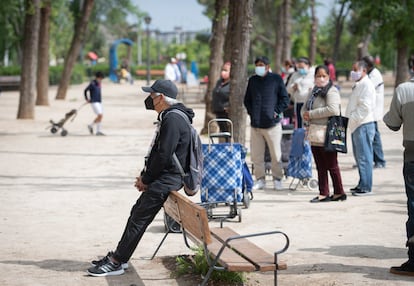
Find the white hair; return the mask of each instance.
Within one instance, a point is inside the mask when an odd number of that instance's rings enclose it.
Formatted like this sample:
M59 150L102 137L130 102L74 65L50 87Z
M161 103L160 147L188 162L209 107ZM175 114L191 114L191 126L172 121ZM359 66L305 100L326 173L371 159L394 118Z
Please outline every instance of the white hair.
M174 105L178 103L180 102L176 99L169 97L165 95L164 96L165 102L170 106Z

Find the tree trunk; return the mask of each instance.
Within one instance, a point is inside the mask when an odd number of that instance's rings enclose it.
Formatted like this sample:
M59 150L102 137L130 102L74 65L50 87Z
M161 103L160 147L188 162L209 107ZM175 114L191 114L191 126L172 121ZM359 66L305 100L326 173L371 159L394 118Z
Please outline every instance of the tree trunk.
M282 66L285 59L283 54L284 36L284 29L283 20L284 20L283 16L284 12L283 9L283 5L279 5L277 8L275 23L275 29L276 33L274 47L275 45L274 62L274 72L279 72L281 67Z
M223 48L225 39L226 31L227 17L227 13L222 13L228 9L229 0L215 0L215 15L212 22L212 34L210 44L210 57L209 61L210 65L208 76L208 84L205 96L205 113L204 126L200 133L205 135L207 132L207 125L210 120L216 118L212 112L212 92L219 77L222 64L223 64Z
M396 36L397 50L397 65L396 72L395 87L397 86L401 83L407 81L408 77L407 69L407 65L406 64L408 60L408 56L409 52L408 46L405 40L403 35L401 35L405 33L397 32Z
M50 0L44 2L43 6L40 10L40 19L39 42L38 58L37 81L37 92L36 105L48 106L49 104L48 96L49 84L49 32L50 24L51 2Z
M290 61L291 57L292 43L291 39L292 29L291 11L291 7L292 5L291 0L284 0L282 6L283 11L282 15L283 19L282 25L283 23L283 36L282 43L283 41L282 56L282 61L289 59Z
M310 2L311 16L311 30L310 35L309 54L309 59L312 64L315 63L316 59L316 54L317 38L318 20L316 16L315 7L315 0L311 0Z
M67 90L70 83L70 77L77 58L79 54L81 46L85 36L88 23L90 17L94 2L94 0L84 0L83 4L82 13L75 26L75 31L74 35L72 39L71 45L67 55L65 59L65 63L60 82L58 88L56 99L65 99Z
M344 22L347 16L349 11L346 1L343 1L339 12L335 20L335 38L334 43L332 60L334 64L337 62L339 54L341 37L344 25Z
M252 28L253 6L254 0L242 0L238 1L230 1L229 18L229 23L234 29L230 36L233 44L232 59L230 90L230 118L233 123L233 137L235 142L239 142L243 145L245 144L246 126L246 112L243 104L247 82L247 68L250 43L250 35Z
M23 51L22 65L20 89L20 96L17 119L34 119L35 113L34 107L36 88L37 55L38 46L39 24L40 20L39 15L40 0L27 0L25 11L26 11L24 28Z

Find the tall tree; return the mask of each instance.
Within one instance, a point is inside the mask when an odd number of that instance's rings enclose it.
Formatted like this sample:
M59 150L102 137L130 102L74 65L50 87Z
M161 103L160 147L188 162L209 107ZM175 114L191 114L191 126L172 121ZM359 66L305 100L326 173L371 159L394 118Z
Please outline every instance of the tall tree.
M36 91L36 81L37 59L38 42L40 15L39 8L40 10L40 0L26 0L26 11L24 29L24 36L22 44L23 46L23 53L21 77L20 92L20 97L17 118L20 119L34 119L35 113L34 107Z
M376 34L381 35L382 46L389 45L390 41L392 43L397 52L397 58L396 77L395 86L407 80L408 76L407 69L408 51L410 46L414 45L414 39L410 35L414 35L414 25L412 25L412 17L414 14L414 1L410 0L384 0L372 2L361 0L352 0L352 9L355 15L353 19L353 25L356 35L365 38L367 34ZM366 28L374 26L375 29L371 30Z
M94 0L84 0L82 9L78 18L75 25L75 32L73 36L70 48L67 55L65 59L65 63L60 82L58 88L56 99L65 99L67 91L70 81L70 77L77 58L78 58L82 43L83 43L90 16L94 5Z
M286 60L292 58L291 54L292 44L291 38L292 28L291 9L292 4L292 0L283 0L282 9L283 13L282 14L282 20L283 32L282 43L283 41L282 53L281 64Z
M223 63L223 50L225 39L227 23L228 10L229 0L215 0L215 9L214 16L212 20L212 33L210 43L210 57L209 62L210 66L208 76L209 80L205 96L205 101L206 109L204 122L204 126L200 134L207 134L207 125L209 121L215 117L212 112L212 92L215 86L216 82L219 78L220 74L220 70Z
M316 57L317 37L318 24L318 20L316 16L315 5L315 0L310 0L311 21L311 27L309 45L309 59L311 63L315 63Z
M36 105L41 105L48 106L49 104L48 94L49 84L49 32L50 24L51 4L51 0L45 0L40 10L40 21L38 58L37 79L37 92Z
M335 10L333 9L335 20L335 36L334 41L333 54L332 59L335 64L338 59L338 58L341 42L341 37L343 30L346 17L348 16L350 4L348 0L336 0L340 3L340 8L338 13L335 13Z
M230 95L230 110L229 114L233 124L233 135L235 142L238 142L244 145L246 132L246 113L243 102L247 83L247 69L250 44L250 35L252 30L253 16L253 8L254 0L242 0L238 1L230 1L229 8L229 26L233 27L232 32L229 36L233 47L231 58L232 67L231 68Z

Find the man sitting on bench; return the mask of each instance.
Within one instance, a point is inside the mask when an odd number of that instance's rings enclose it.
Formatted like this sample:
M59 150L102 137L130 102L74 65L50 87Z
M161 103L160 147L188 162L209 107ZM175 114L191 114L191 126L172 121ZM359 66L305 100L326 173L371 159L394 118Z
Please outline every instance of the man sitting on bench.
M171 112L172 109L178 109L186 114L191 122L194 115L193 110L176 101L177 93L177 88L174 83L169 80L158 80L150 87L142 87L143 91L151 93L145 100L146 109L155 110L158 114L158 126L149 153L146 157L145 167L140 176L136 178L135 187L142 193L132 209L123 234L115 251L107 254L103 259L91 261L94 266L86 270L90 276L103 276L123 274L128 265L129 260L135 250L145 231L167 199L171 191L181 189L183 185L180 172L173 162L173 154L176 154L182 166L188 161L189 147L191 135L187 122L177 112Z

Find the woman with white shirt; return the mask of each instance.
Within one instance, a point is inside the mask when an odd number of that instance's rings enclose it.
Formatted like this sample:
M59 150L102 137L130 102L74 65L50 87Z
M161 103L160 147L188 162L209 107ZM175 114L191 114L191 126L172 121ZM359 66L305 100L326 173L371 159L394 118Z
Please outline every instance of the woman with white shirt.
M295 106L296 121L295 125L298 129L303 127L301 114L300 112L303 105L309 93L312 89L314 85L314 68L312 68L309 59L305 57L300 57L296 62L296 67L297 71L292 75L289 85L287 88L288 92L291 96Z

